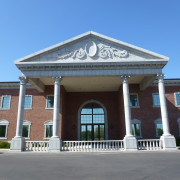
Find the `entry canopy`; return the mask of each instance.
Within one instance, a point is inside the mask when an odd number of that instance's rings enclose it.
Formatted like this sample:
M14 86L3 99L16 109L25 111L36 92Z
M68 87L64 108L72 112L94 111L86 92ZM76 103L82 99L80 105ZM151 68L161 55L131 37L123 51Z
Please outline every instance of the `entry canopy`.
M106 77L112 76L129 75L138 76L138 81L133 83L138 83L141 81L148 82L152 81L157 73L162 73L162 69L166 64L168 62L169 58L165 56L140 48L97 33L90 31L83 34L50 47L27 56L17 60L15 62L16 65L24 75L35 82L35 84L43 84L47 85L51 84L49 78L53 76L74 77L95 77L93 76Z

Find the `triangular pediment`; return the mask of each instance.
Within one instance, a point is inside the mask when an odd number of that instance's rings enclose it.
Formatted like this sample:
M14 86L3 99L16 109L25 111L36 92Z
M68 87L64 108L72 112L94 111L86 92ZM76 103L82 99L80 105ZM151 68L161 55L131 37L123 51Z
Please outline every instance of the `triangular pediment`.
M89 32L71 39L45 49L15 61L15 64L20 64L49 63L70 63L101 62L128 62L149 61L157 61L161 60L164 61L168 61L168 58L164 56L144 49L122 42L94 32Z

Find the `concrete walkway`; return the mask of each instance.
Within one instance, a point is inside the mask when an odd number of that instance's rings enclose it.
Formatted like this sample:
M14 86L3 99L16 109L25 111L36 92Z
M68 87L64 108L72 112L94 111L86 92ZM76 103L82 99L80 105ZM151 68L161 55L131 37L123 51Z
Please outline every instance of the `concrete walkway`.
M68 152L56 153L29 153L25 152L19 153L5 153L0 152L0 180L44 180L111 180L171 180L180 180L180 151L178 150L174 152L163 152L165 151L157 152L119 152L109 153L111 152L103 153L72 153Z

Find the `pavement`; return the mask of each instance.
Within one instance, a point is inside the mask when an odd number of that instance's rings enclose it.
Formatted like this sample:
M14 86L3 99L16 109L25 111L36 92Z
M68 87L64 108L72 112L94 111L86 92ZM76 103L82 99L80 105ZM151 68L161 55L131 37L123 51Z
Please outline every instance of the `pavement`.
M106 152L98 153L94 152L83 153L79 152L75 153L70 152L52 153L38 153L24 152L20 153L8 152L0 152L0 180L68 180L180 180L180 150L169 152L161 151L153 152L149 151L126 152Z

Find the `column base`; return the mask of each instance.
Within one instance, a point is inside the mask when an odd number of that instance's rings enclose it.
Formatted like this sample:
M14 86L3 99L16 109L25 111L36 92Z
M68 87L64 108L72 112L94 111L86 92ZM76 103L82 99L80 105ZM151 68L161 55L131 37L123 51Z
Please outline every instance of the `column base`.
M19 152L25 151L25 146L26 142L25 144L25 138L21 137L14 137L11 141L10 150L15 151L21 151Z
M61 150L62 141L61 140L59 137L51 137L49 141L49 152L60 152Z
M125 136L124 139L124 148L125 150L129 150L134 151L132 150L137 150L137 139L133 136Z
M163 149L166 150L176 150L176 141L174 136L173 135L165 136L162 135L160 138L160 140L162 140Z

